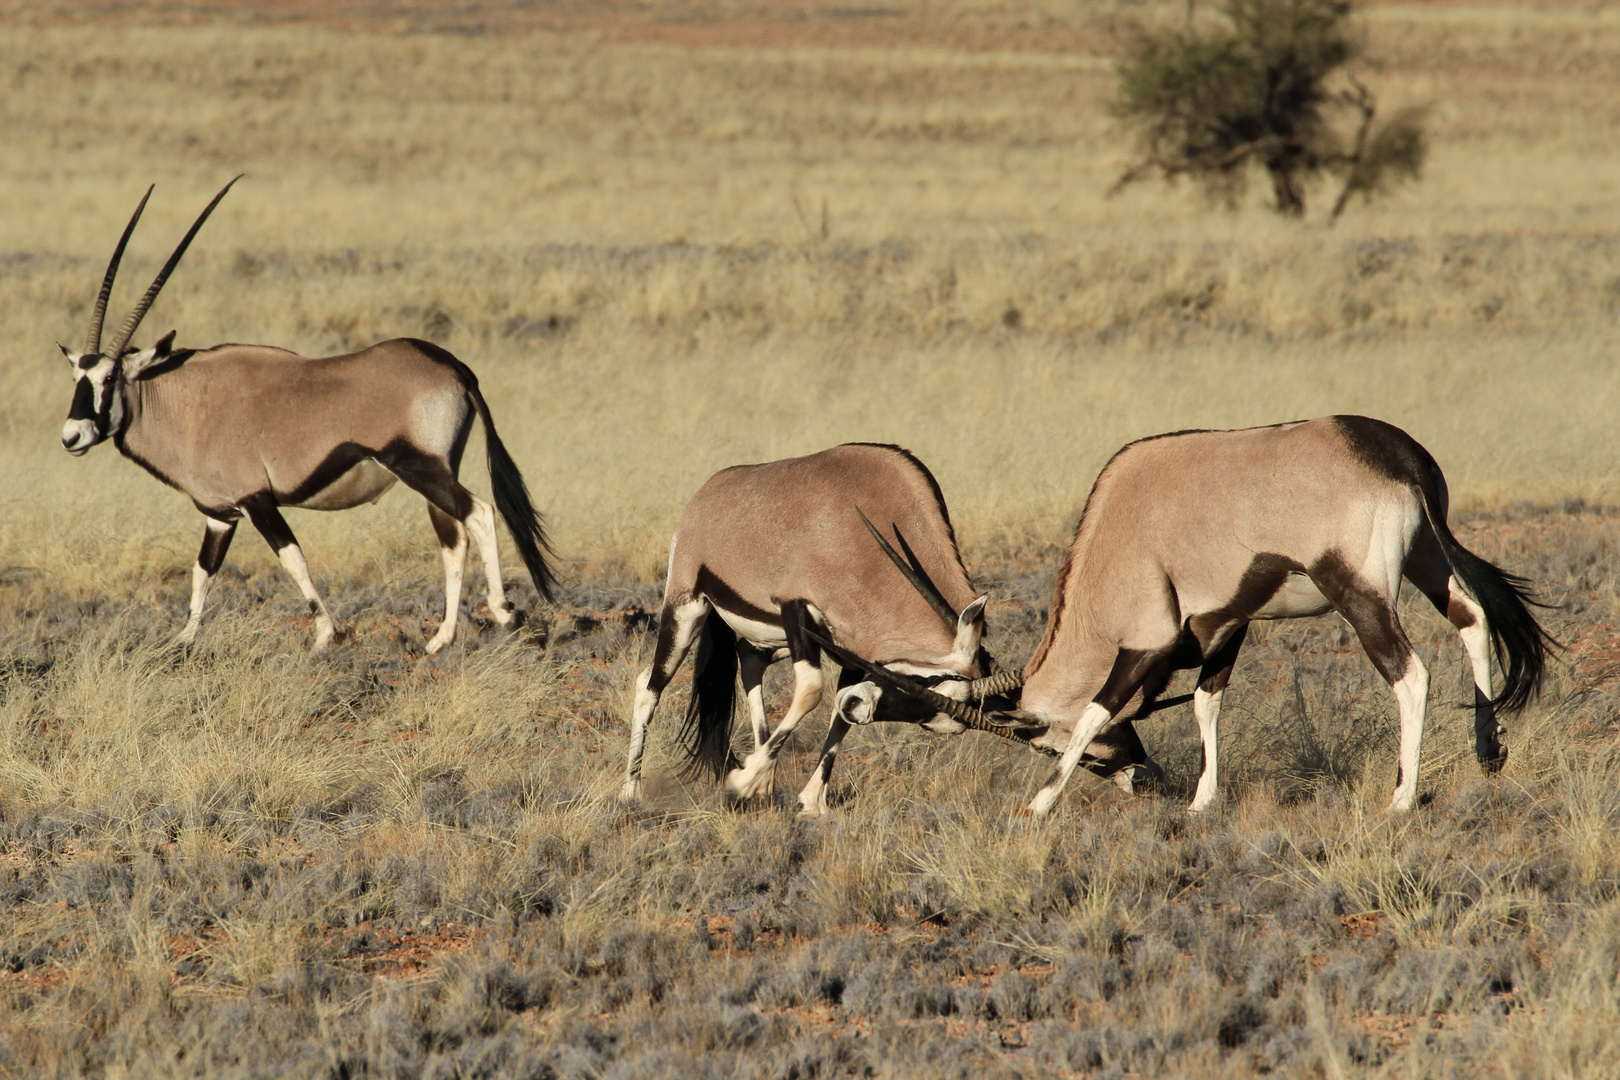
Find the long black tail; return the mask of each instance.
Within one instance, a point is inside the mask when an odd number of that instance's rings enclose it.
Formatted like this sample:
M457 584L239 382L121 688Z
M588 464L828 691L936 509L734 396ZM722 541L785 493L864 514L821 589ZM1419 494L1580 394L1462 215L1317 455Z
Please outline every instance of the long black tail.
M1549 651L1558 645L1529 610L1535 604L1528 579L1507 572L1463 547L1452 535L1445 519L1443 505L1427 490L1420 490L1428 520L1452 569L1485 612L1498 667L1503 671L1503 688L1493 702L1499 708L1515 712L1529 703L1539 692Z
M467 391L483 423L487 458L495 507L504 519L537 590L548 601L554 600L555 578L546 558L548 554L554 556L539 513L534 507L524 479L497 433L489 410L477 385L476 379L467 371Z
M693 687L685 719L678 738L686 748L687 762L682 771L682 778L689 781L708 774L718 779L738 764L731 751L730 740L736 692L738 665L735 632L712 610L704 624L694 662Z

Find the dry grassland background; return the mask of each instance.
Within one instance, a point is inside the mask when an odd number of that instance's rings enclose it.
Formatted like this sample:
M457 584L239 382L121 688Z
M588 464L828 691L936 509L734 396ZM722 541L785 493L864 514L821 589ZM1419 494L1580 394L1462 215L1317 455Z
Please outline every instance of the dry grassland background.
M1620 18L1606 6L1379 5L1368 10L1365 75L1386 110L1429 104L1434 151L1423 183L1326 226L1278 222L1258 202L1214 211L1194 191L1145 185L1103 198L1130 151L1106 110L1112 54L1133 23L1185 17L1183 4L960 2L864 9L775 4L79 3L0 5L0 746L0 1074L66 1076L1122 1076L1613 1076L1620 1072L1620 796L1614 701L1620 430L1612 356L1620 337ZM1171 712L1143 730L1169 772L1163 793L1133 800L1085 783L1040 830L1009 821L1047 764L982 741L857 731L838 767L831 821L795 821L789 799L739 812L670 781L636 814L612 803L670 530L687 496L715 469L861 439L906 444L937 473L990 608L997 655L1027 657L1044 621L1055 561L1098 468L1123 441L1174 428L1238 426L1341 411L1375 414L1409 429L1444 465L1463 541L1535 581L1566 650L1540 703L1511 724L1509 767L1494 784L1476 777L1456 638L1417 606L1407 620L1434 675L1422 810L1390 821L1394 703L1337 619L1267 629L1251 638L1225 712L1227 802L1201 820L1183 814L1199 765L1191 716ZM183 346L252 340L320 355L406 334L441 342L474 368L564 556L565 599L548 609L520 584L533 631L508 638L469 605L463 646L424 660L443 587L421 500L401 490L360 511L289 515L347 639L315 659L294 589L256 535L239 535L193 655L169 655L201 529L195 510L106 447L74 461L56 441L70 388L53 340L76 346L108 250L146 183L158 183L113 305L126 307L209 195L245 171L146 321L139 342L177 326ZM790 755L785 783L798 787L822 732L813 721ZM660 713L658 743L684 705L684 676ZM487 489L477 437L465 476Z

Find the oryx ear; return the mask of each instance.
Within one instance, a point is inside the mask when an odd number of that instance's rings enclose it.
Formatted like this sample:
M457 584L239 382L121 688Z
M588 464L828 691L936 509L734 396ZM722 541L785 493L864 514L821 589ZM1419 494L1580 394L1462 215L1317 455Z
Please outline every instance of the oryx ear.
M142 372L165 359L171 354L176 331L171 330L146 350L127 355L123 361L124 378L132 380L139 377Z
M964 609L959 616L952 656L959 659L965 664L970 664L976 659L984 629L984 610L989 598L987 593L978 597Z
M58 342L57 347L70 364L77 368L77 359L81 354L76 353L72 350Z

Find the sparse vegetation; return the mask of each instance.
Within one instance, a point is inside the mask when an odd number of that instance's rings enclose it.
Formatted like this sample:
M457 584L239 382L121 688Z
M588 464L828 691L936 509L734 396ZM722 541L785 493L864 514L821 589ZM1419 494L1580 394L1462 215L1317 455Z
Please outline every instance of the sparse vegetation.
M1435 100L1427 181L1310 235L1255 207L1212 218L1194 197L1100 194L1112 169L1108 6L946 5L896 16L764 6L718 24L607 6L593 38L473 33L563 8L345 4L342 28L218 25L219 12L83 2L0 6L7 156L0 160L0 370L0 1076L1360 1076L1609 1077L1617 1072L1617 675L1615 354L1620 235L1612 193L1620 29L1575 9L1368 9L1381 101ZM1444 464L1463 542L1537 582L1567 653L1538 705L1509 723L1510 761L1494 784L1474 767L1463 658L1449 625L1415 604L1402 611L1434 678L1420 810L1390 820L1395 706L1346 629L1329 619L1256 630L1222 716L1227 799L1205 819L1184 815L1200 759L1184 710L1142 725L1168 774L1162 794L1127 800L1108 784L1081 784L1041 830L1010 820L1051 766L990 739L856 731L834 775L835 816L798 822L788 806L822 733L806 723L778 805L736 811L669 778L635 814L613 804L670 530L685 496L714 469L864 437L909 444L936 470L990 609L996 655L1025 656L1041 631L1058 554L1098 467L1126 439L1177 427L1243 425L1332 411L1372 412L1409 428ZM192 656L169 654L200 532L193 508L107 448L75 461L55 445L69 392L51 341L75 336L132 195L161 183L124 272L143 284L198 204L240 168L248 172L148 318L151 335L276 342L313 355L403 333L433 336L472 364L569 562L556 609L515 588L535 623L510 637L469 611L464 643L426 660L443 586L419 501L397 492L375 507L293 521L346 641L311 659L307 616L270 552L239 536ZM683 675L654 734L654 767L682 707ZM839 48L776 51L781 27ZM329 5L286 0L275 16L322 19Z
M1419 176L1428 150L1421 107L1409 107L1378 123L1374 93L1344 69L1363 51L1350 0L1225 0L1220 10L1228 24L1220 29L1194 29L1190 4L1186 28L1142 34L1120 66L1115 112L1137 129L1146 155L1116 182L1116 189L1154 171L1168 178L1190 175L1213 195L1235 205L1254 165L1267 175L1278 214L1304 217L1307 186L1327 172L1343 178L1329 218L1336 221L1353 195L1369 198ZM1332 115L1347 115L1353 135L1338 131Z

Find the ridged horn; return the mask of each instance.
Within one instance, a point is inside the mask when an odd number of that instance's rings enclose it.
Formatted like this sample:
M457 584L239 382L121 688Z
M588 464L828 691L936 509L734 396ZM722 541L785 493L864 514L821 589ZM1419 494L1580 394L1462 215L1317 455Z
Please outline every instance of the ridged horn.
M193 239L215 208L234 184L244 174L237 174L213 199L204 209L167 261L145 293L120 328L107 354L116 361L121 356L125 347Z
M1019 731L1044 730L1045 725L1032 723L1011 715L994 711L987 713L982 709L940 694L916 680L868 661L838 646L809 627L803 630L804 634L827 652L842 666L857 669L888 688L915 698L973 729L1016 738Z
M155 186L148 187L127 225L108 264L100 290L92 312L86 338L85 353L90 356L99 352L106 309L122 256Z
M904 559L889 543L857 505L857 513L867 529L893 564L932 607L952 634L956 631L959 616L945 599L933 582L926 575L896 525L895 534L910 560Z
M980 699L993 695L1004 694L1022 687L1025 681L1022 671L995 670L990 677L969 681L969 695ZM994 667L1000 668L992 658L991 663Z

